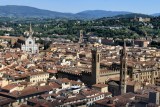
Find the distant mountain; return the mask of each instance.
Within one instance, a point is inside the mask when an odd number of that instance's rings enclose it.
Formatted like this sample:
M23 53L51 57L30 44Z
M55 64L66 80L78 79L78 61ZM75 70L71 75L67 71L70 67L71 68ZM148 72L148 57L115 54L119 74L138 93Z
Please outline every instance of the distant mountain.
M52 11L47 10L39 9L33 7L25 6L20 6L12 5L9 5L5 6L0 6L0 16L3 17L34 17L47 18L51 18L62 17L66 18L64 17L68 18L73 17L73 14L69 13L64 13Z
M126 17L127 16L133 13L129 12L121 11L112 11L96 10L89 10L81 12L75 14L71 13L65 13L53 11L45 10L32 7L26 6L9 5L5 6L0 6L0 17L9 17L26 18L31 17L31 18L35 17L33 18L61 18L78 19L96 19L106 17L124 16Z
M154 13L156 14L153 14L151 15L157 17L160 16L160 13Z
M90 19L95 19L105 17L111 17L119 15L123 15L130 14L130 12L118 11L111 11L97 10L89 10L81 12L80 12L75 15L81 18Z
M150 18L154 16L144 14L134 13L130 13L132 14L119 15L115 16L115 18L130 18L139 17L146 18L150 17Z

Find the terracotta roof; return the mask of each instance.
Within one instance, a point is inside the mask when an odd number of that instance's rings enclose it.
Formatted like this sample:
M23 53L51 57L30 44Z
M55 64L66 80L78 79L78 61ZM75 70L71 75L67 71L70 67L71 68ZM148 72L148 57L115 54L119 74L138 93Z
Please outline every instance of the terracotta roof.
M61 79L56 79L62 82L63 83L68 83L72 80L70 80L66 78L59 78Z
M54 82L50 82L49 85L51 88L60 88L62 86Z
M108 85L104 84L95 84L91 86L94 87L101 88L108 87Z
M100 94L101 92L95 90L89 89L85 89L81 91L81 94L85 96L89 96L97 94Z
M109 102L110 101L109 98L104 98L106 99L99 100L95 102L96 105L100 105L107 106L108 107ZM111 106L113 107L115 106ZM109 107L112 107L110 106Z
M68 98L64 101L65 103L70 102L72 102L85 99L85 97L81 95L77 95L77 96L69 98Z
M12 84L10 84L6 86L2 87L2 90L8 90L8 91L16 87L18 87L18 84L14 83Z
M42 107L40 106L45 107L55 107L62 104L63 103L56 100L52 102L48 102L48 101L44 99L35 98L33 99L28 100L28 102L32 102L34 105L35 103L34 107Z
M14 98L23 97L31 95L45 92L48 92L53 89L49 86L47 85L45 86L34 86L26 87L24 90L20 91L14 91L10 93L0 92L0 95L10 96Z
M1 39L18 39L18 37L10 36L0 36Z
M76 81L72 80L69 82L73 85L82 85L84 83Z
M5 97L0 96L0 106L2 106L15 102L16 100Z
M48 73L57 73L57 70L47 70Z

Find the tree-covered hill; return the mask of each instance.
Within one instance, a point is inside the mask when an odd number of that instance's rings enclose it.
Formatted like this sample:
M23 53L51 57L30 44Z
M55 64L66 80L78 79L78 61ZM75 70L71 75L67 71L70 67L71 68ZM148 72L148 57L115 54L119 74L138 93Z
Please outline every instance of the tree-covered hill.
M34 18L32 17L41 18L61 18L78 19L95 19L105 17L111 17L119 15L129 14L130 12L114 11L95 10L88 10L81 12L73 14L74 13L65 13L53 11L45 10L32 7L26 6L9 5L5 6L0 6L0 16L3 17L11 17L24 18L28 17L27 18L31 17Z

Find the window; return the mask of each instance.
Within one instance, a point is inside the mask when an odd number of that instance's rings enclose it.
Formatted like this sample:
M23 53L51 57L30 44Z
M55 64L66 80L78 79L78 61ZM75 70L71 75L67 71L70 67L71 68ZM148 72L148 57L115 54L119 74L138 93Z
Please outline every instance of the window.
M155 75L157 75L157 72L155 72Z
M29 40L29 44L32 44L31 40L30 42Z
M98 56L98 62L100 62L100 55L98 54L97 58Z
M29 48L29 52L32 52L32 50L33 49Z

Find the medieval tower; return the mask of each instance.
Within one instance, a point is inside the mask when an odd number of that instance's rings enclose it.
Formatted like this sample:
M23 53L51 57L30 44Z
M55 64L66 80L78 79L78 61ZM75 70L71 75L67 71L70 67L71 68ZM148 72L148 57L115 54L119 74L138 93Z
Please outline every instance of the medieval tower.
M79 35L80 33L79 38L79 43L82 43L83 42L83 38L84 34L83 36L83 30L80 30L80 31Z
M100 50L96 49L92 49L92 75L91 73L92 77L92 84L96 84L100 82L99 80L100 76Z
M120 93L122 94L126 93L126 89L127 75L127 58L126 45L125 41L124 40L124 45L122 50L120 52L121 56L120 54Z

